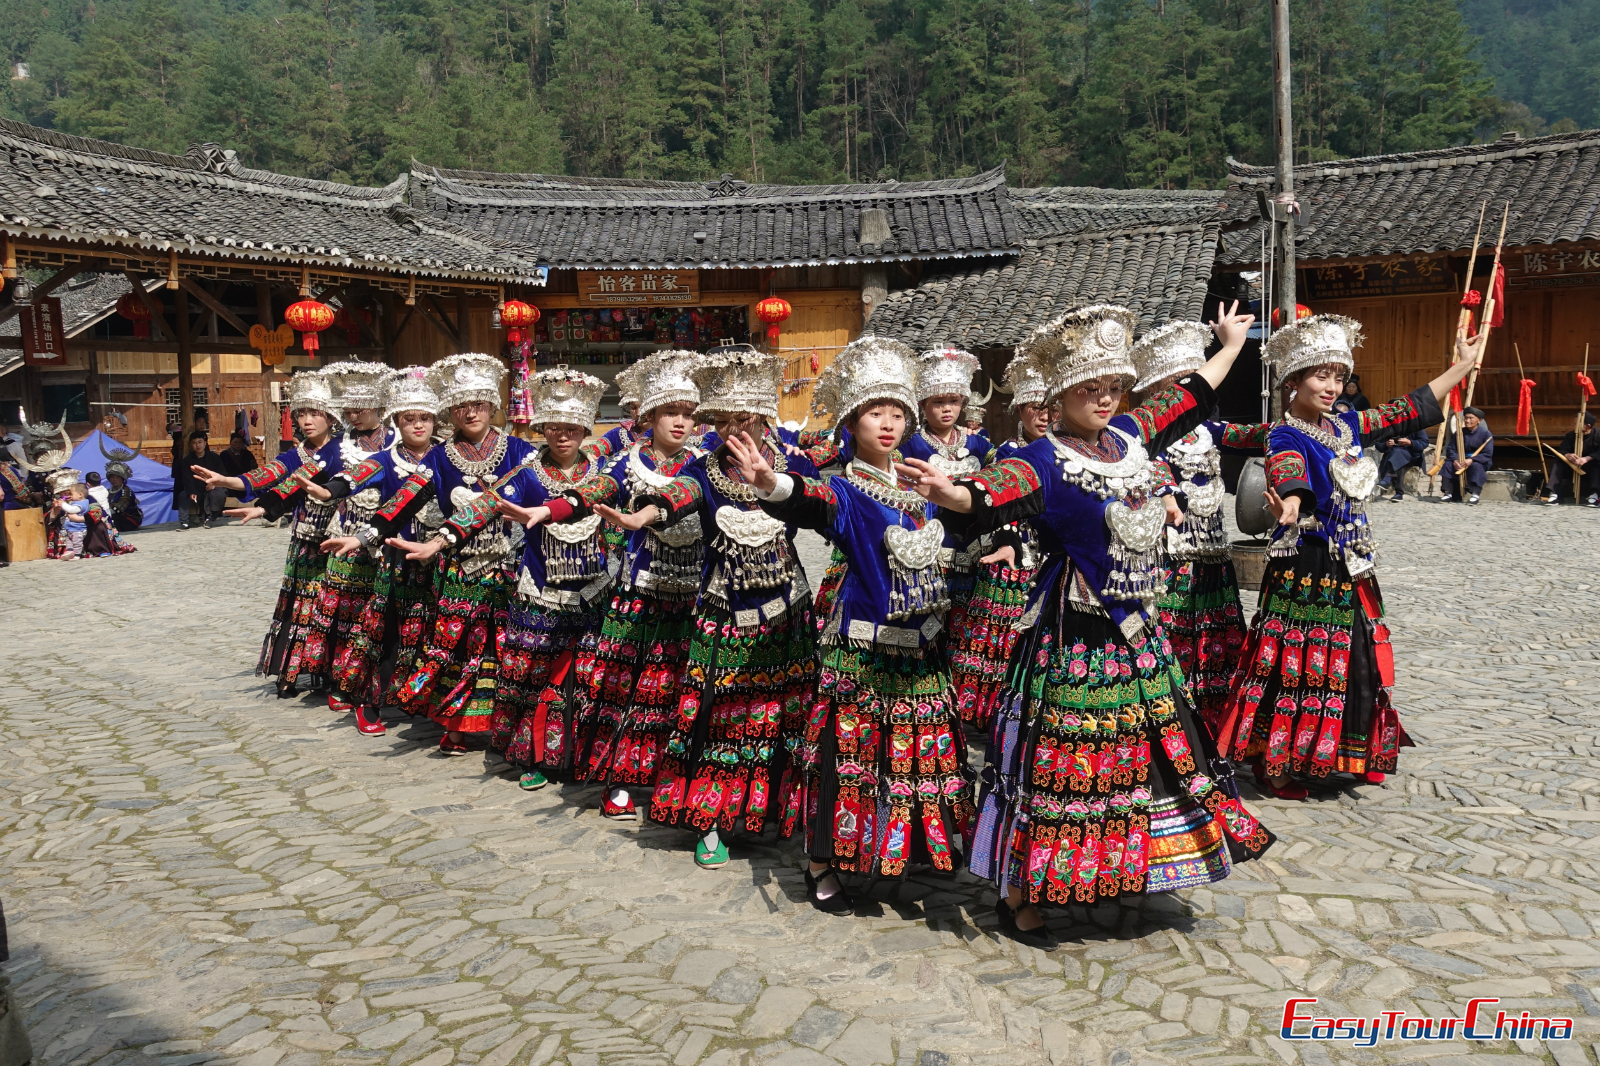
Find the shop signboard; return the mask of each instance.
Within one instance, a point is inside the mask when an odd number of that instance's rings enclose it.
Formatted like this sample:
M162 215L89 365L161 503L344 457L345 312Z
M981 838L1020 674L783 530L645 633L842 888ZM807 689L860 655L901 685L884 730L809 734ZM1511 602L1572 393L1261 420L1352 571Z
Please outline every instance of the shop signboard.
M693 305L699 302L698 270L651 270L647 271L578 271L577 278L579 301L584 306Z

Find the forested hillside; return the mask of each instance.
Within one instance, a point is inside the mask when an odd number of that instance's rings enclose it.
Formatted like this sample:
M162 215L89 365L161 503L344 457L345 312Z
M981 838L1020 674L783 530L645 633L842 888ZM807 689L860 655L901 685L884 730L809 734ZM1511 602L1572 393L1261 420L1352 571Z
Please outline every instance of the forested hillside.
M12 67L0 114L65 131L179 152L191 141L220 141L252 166L358 183L387 183L413 158L450 167L697 179L729 171L751 180L808 182L953 176L1005 163L1013 183L1197 188L1221 183L1227 155L1268 162L1270 68L1265 0L402 0L0 0L0 30ZM1563 116L1594 123L1594 40L1550 48L1584 0L1544 0L1556 29L1533 31L1511 3L1463 0L1477 30L1498 35L1482 53L1454 0L1295 0L1297 141L1302 160L1459 144L1509 118L1530 129ZM1524 107L1507 113L1489 73Z

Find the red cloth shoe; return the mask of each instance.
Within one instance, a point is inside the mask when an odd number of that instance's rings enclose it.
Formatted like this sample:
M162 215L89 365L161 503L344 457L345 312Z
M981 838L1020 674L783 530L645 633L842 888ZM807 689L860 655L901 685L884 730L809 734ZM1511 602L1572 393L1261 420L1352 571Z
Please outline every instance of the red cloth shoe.
M451 741L447 733L440 741L439 750L441 754L448 756L465 756L468 752L468 748L464 743Z
M635 805L631 799L624 805L615 805L608 796L603 798L601 812L603 817L621 821L629 821L638 819Z
M1362 775L1366 783L1376 785L1382 784L1386 779L1386 774L1381 772L1371 771Z
M336 713L346 713L354 709L354 704L342 699L336 694L330 691L327 697L327 704L330 710Z
M358 731L366 735L382 735L387 731L381 719L381 713L374 711L369 718L362 706L356 705L354 709Z
M1304 801L1308 796L1308 790L1302 785L1289 778L1281 787L1272 784L1263 760L1258 758L1251 763L1251 770L1259 787L1275 798L1288 801Z

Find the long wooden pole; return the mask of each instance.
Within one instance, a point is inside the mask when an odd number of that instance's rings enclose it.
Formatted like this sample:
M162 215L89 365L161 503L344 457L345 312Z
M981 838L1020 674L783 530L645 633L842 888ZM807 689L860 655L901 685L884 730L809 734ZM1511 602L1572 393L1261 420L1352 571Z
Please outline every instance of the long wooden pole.
M1574 432L1575 436L1575 449L1581 447L1581 440L1584 434L1587 403L1588 396L1587 391L1580 387L1580 407L1577 415ZM1586 379L1588 375L1589 359L1589 344L1586 342L1582 376Z
M1488 201L1484 200L1480 205L1480 215L1475 233L1473 246L1464 280L1462 298L1463 304L1459 313L1456 339L1464 338L1471 321L1471 309L1465 305L1467 294L1472 291L1475 263L1480 248L1482 228ZM1441 427L1432 449L1433 458L1424 463L1425 472L1431 477L1436 475L1444 465L1445 439L1449 431L1451 420L1456 420L1456 412L1448 411L1445 425ZM1459 362L1459 349L1452 343L1450 355L1450 365Z
M1541 467L1544 478L1545 488L1549 488L1549 471L1537 425L1536 416L1533 415L1530 406L1530 421L1536 443L1536 451L1541 461ZM1525 378L1525 372L1521 358L1519 345L1514 341L1513 346L1518 366L1519 378L1519 399L1520 401L1521 380Z
M1472 404L1479 366L1487 355L1488 345L1496 303L1494 291L1503 250L1504 237L1509 215L1509 200L1504 208L1482 315L1480 321L1481 350L1483 354L1468 376L1463 406L1463 411ZM1460 412L1455 415L1455 429L1458 457L1464 456L1464 418Z

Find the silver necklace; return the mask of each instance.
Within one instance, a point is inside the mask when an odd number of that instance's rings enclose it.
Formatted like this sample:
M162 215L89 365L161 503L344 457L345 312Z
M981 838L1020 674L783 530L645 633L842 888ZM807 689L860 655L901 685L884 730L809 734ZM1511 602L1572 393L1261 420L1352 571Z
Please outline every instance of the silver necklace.
M550 468L543 460L549 453L547 448L542 450L537 460L531 463L536 476L548 495L553 498L562 494L567 489L584 484L597 473L600 465L600 458L591 454L579 452L586 459L584 471L581 476L575 477L557 469L559 479L550 475Z
M721 471L721 462L719 460L705 464L708 480L719 493L731 501L741 503L752 503L758 500L752 485L734 481ZM769 427L762 438L762 443L767 445L773 456L772 468L775 473L784 473L788 467L782 444Z
M947 444L929 432L926 427L921 427L918 432L927 443L941 456L949 460L963 459L971 453L965 446L966 434L959 427L955 427L954 432L955 440L951 443Z
M927 500L914 491L904 490L886 483L883 472L857 459L852 459L850 466L851 477L848 482L871 499L884 505L915 517L926 517ZM898 452L891 454L891 462L898 462L900 457Z
M1338 435L1337 437L1320 426L1312 424L1286 412L1283 417L1285 424L1322 444L1336 455L1340 455L1353 452L1353 433L1348 425L1341 421L1334 422Z
M445 451L452 464L461 472L466 479L487 480L495 471L505 456L508 446L508 436L491 428L490 432L496 434L496 442L487 458L480 460L470 460L461 455L456 440L445 444Z

